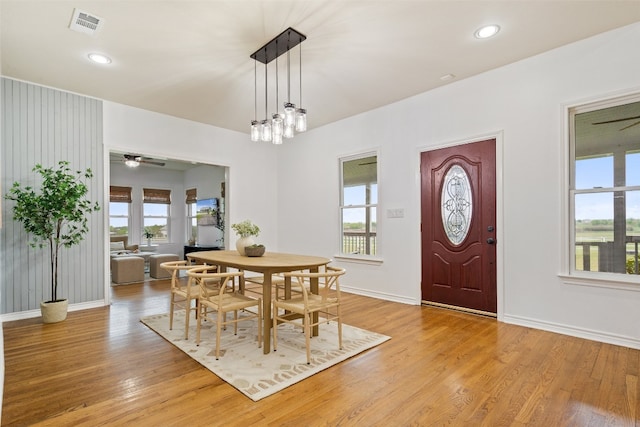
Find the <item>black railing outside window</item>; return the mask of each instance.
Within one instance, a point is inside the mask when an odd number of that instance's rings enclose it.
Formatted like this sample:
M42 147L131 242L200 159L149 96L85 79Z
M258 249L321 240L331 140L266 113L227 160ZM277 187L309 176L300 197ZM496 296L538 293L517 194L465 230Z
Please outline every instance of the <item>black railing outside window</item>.
M625 253L623 258L622 254L616 256L616 248L613 241L576 241L576 270L587 271L614 272L632 274L640 274L640 265L639 250L640 236L627 236L625 244Z

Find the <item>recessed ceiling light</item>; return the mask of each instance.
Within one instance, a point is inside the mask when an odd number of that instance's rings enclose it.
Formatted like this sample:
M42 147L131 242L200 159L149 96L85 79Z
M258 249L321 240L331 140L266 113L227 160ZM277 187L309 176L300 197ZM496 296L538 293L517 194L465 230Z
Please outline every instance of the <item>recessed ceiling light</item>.
M440 77L440 80L445 81L447 81L455 78L455 75L451 74L447 74Z
M90 60L99 64L107 64L111 63L111 59L108 57L102 54L96 53L90 53L88 56Z
M483 26L474 33L474 36L479 39L483 39L491 37L495 35L500 31L500 27L497 25L493 24L491 25Z

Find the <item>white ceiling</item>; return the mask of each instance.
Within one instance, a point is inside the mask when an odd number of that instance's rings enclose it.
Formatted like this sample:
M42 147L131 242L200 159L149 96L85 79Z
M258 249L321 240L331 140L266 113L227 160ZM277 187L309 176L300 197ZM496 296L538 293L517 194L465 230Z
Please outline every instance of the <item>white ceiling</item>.
M248 56L289 26L309 37L302 45L303 65L303 105L308 111L310 129L370 110L599 33L640 21L640 1L535 1L305 0L259 1L237 0L181 1L64 1L0 0L0 58L3 76L14 78L247 133L249 122L254 116L254 62ZM75 6L103 19L103 27L94 37L68 29ZM496 23L503 28L496 38L486 40L476 40L472 34L479 26ZM103 52L114 60L109 66L99 66L86 60L89 52ZM258 120L264 117L264 99L258 105ZM442 81L440 76L455 74L454 80ZM292 90L292 101L297 102L297 90ZM286 62L280 62L281 77Z

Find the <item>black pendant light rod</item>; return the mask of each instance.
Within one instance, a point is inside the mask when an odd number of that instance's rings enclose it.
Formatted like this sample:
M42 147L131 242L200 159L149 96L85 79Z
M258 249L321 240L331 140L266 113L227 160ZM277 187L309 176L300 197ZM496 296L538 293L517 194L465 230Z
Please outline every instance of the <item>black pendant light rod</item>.
M261 47L249 57L255 60L266 64L303 42L307 37L301 33L290 27Z
M275 95L276 103L276 114L278 111L278 104L279 106L278 99L279 85L278 66L278 62L276 59L276 97ZM277 38L276 40L276 49L277 47Z
M300 98L299 102L299 107L302 108L302 54L301 47L300 45L299 54L299 74L300 72L299 83L300 87L299 92L299 98Z
M268 74L267 63L265 63L265 120L268 120L268 104L267 106L268 98Z

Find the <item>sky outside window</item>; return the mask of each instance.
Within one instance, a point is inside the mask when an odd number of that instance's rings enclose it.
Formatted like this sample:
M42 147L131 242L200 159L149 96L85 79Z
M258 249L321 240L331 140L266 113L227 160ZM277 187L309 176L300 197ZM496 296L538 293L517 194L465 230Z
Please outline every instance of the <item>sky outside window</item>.
M613 188L613 156L599 157L579 160L575 162L576 189ZM613 194L609 192L576 196L575 215L575 220L613 219ZM626 157L626 186L640 185L640 153L628 153ZM626 192L626 208L627 218L640 218L640 192L636 191Z
M364 223L365 221L364 209L347 209L351 205L356 205L360 206L365 204L366 188L363 184L359 186L344 187L344 197L343 222L348 223ZM377 194L377 185L373 184L371 187L370 193L371 199L371 204L376 204L378 199ZM371 221L375 222L376 209L372 209L371 214L372 216Z

